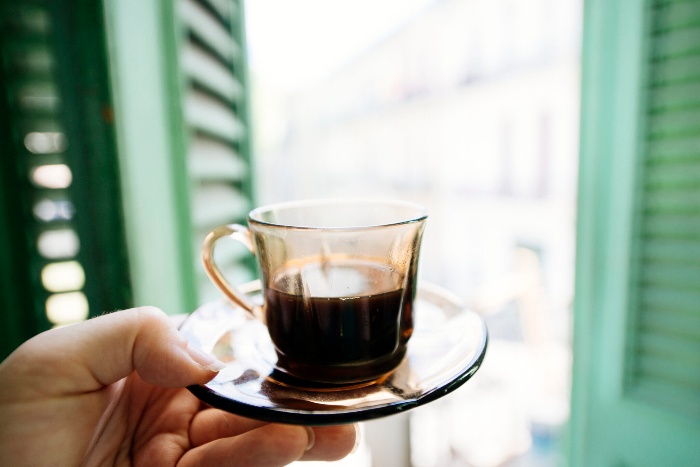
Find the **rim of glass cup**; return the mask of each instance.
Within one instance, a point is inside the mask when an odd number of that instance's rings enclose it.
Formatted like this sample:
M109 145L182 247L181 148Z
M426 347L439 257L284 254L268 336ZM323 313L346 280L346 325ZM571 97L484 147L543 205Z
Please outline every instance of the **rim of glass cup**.
M269 227L278 227L290 229L308 230L343 231L368 229L401 225L419 222L425 220L428 216L427 208L419 204L407 201L369 198L330 198L328 199L312 199L275 203L259 207L251 210L248 216L248 222ZM263 220L261 215L275 210L306 207L325 207L334 205L379 206L390 208L395 207L413 209L414 215L406 216L403 220L380 223L369 223L362 225L349 225L340 227L334 226L302 226L289 223L280 223Z

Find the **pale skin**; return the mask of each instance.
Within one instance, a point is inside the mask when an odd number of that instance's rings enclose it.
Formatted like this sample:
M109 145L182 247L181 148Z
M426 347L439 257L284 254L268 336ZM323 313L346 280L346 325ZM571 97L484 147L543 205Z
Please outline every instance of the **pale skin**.
M338 460L351 452L357 443L357 427L352 425L312 428L255 421L205 406L186 389L188 385L205 383L214 377L221 363L191 348L161 310L145 307L112 313L82 323L45 332L24 343L0 365L0 465L167 466L283 466L297 460Z

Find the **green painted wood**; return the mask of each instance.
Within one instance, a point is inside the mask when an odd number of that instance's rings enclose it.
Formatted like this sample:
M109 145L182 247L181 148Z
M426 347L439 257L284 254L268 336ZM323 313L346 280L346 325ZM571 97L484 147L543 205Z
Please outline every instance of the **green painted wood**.
M0 5L0 151L3 155L0 159L0 238L0 361L24 341L39 331L50 326L45 317L43 303L36 299L35 289L37 284L30 265L33 254L33 247L22 227L32 222L31 208L25 197L18 195L29 190L28 181L23 177L18 155L22 137L15 123L18 113L14 98L17 86L13 82L13 75L18 71L9 67L12 62L9 56L8 46L17 35L12 19L16 13L4 5Z
M200 246L208 230L220 224L242 223L252 205L252 171L250 151L244 42L234 31L243 31L243 18L239 4L231 0L212 1L198 0L168 1L146 6L141 2L108 0L118 108L121 156L125 172L123 181L137 302L154 304L172 312L190 311L213 295L202 288L204 273L199 256ZM240 269L242 255L225 253L223 260L248 279L254 270L248 256Z
M122 175L122 186L135 304L157 306L169 313L190 312L196 305L196 291L191 263L191 244L187 227L188 223L187 185L183 183L181 167L184 149L181 137L169 116L178 114L180 103L171 80L178 77L169 60L168 42L172 29L172 20L167 2L144 2L137 0L107 0L106 5L115 99L115 113L118 130L118 143Z
M118 163L104 23L104 12L101 3L90 0L53 0L50 10L54 25L53 32L57 79L63 103L61 117L68 141L65 151L65 159L74 174L71 189L76 210L75 227L80 240L80 251L76 259L81 263L87 278L85 293L90 304L90 314L95 317L107 311L127 308L132 305L131 286L124 230Z
M700 174L696 168L700 158L697 129L692 123L700 104L700 73L695 58L699 50L700 1L692 0L674 2L629 0L618 2L590 0L585 5L582 108L573 384L569 463L574 466L621 466L694 465L700 455L700 379L700 278L697 267L700 256L699 218Z
M176 36L174 41L176 53L172 54L174 67L180 71L180 93L182 101L182 133L186 139L187 180L189 191L191 230L194 241L192 262L197 273L198 296L200 303L215 298L219 295L212 287L204 273L199 256L200 247L206 233L217 225L234 223L245 224L247 213L252 207L252 176L249 117L248 113L247 70L245 61L244 18L238 1L183 0L175 11ZM255 267L250 254L238 245L223 243L217 247L217 262L234 282L248 281L254 277Z
M4 333L2 353L6 354L19 343L55 324L65 324L84 317L131 306L130 285L125 250L113 125L101 3L82 1L75 2L36 0L22 3L0 2L2 73L0 84L2 92L3 163L0 190L2 225L0 281L2 285L0 319ZM56 166L69 177L60 188L40 185L31 174ZM72 267L74 281L61 284L47 279L44 273L58 267ZM71 304L59 315L54 305L61 299L72 299ZM45 242L52 237L55 243L48 249Z

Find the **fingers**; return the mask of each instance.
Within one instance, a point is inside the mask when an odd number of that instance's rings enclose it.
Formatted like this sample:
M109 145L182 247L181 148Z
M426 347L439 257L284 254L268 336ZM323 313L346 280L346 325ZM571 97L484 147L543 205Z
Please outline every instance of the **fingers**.
M198 413L194 418L190 426L190 441L194 447L202 446L220 439L234 437L259 429L267 425L265 422L244 418L218 409L207 409ZM331 461L340 459L348 455L358 446L360 441L359 437L360 433L358 425L344 425L342 426L314 427L312 433L308 438L313 444L309 450L303 452L301 460L314 460Z
M315 437L315 444L307 451L306 451L300 460L307 461L333 461L340 460L356 450L360 442L360 432L358 424L349 425L322 427L314 427Z
M221 438L233 437L260 427L266 425L266 422L245 418L217 409L205 409L196 414L190 425L189 433L190 441L193 446L199 446Z
M184 467L205 465L210 466L252 466L269 467L284 466L301 458L309 445L310 438L306 428L298 426L274 424L267 424L234 437L224 438L213 441L188 451L182 458L178 465Z
M206 382L216 374L206 368L217 369L217 360L188 347L187 342L170 323L163 311L150 307L143 307L113 313L95 318L82 323L45 332L26 342L4 362L3 366L10 365L17 376L29 384L36 383L43 392L61 394L87 392L115 382L129 375L135 370L146 382L167 387L179 387ZM51 385L46 385L45 381L51 381Z

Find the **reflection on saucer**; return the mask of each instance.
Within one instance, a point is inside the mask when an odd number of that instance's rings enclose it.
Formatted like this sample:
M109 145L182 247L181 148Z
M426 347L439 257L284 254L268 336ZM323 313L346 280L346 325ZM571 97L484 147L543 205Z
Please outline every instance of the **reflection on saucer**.
M207 404L248 417L268 421L316 425L346 423L377 418L413 408L444 396L463 384L478 370L484 357L487 343L487 332L481 317L468 310L448 292L430 284L420 288L416 298L414 334L409 342L406 358L394 371L375 381L342 385L315 383L297 379L274 368L277 357L264 324L249 318L245 311L223 300L208 303L193 312L181 326L181 331L191 344L213 354L228 365L213 380L204 385L189 387L192 392Z

